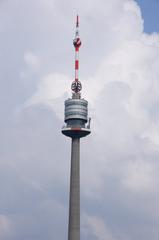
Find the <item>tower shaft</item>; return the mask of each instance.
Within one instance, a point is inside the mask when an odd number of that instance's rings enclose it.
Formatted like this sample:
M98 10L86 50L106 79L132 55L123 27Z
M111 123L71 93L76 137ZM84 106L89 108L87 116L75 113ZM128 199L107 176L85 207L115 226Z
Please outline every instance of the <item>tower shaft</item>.
M68 236L68 240L80 240L80 138L72 138L71 155L71 163L70 182L70 190L69 209L69 217Z

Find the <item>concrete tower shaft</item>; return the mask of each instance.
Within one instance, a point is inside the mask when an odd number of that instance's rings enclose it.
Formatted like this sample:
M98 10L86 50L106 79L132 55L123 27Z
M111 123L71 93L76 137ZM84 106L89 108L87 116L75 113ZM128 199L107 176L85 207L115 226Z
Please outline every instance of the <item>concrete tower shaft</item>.
M80 240L80 138L72 138L71 155L71 161L70 188L69 208L69 216L68 235L68 240Z

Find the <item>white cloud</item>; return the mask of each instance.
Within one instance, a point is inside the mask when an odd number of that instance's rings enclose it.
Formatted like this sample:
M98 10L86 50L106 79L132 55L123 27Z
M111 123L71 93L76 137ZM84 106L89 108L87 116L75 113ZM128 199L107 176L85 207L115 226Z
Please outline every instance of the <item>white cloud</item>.
M31 70L36 72L37 71L40 69L40 61L39 57L32 53L32 52L29 51L25 53L24 56L24 60L27 66L31 68Z
M123 176L123 180L122 182L127 189L133 192L141 195L146 192L150 193L154 193L156 190L156 185L158 185L157 173L158 171L152 163L148 162L145 161L147 160L141 159L137 159L136 161L132 161L127 164L125 171L125 176Z
M54 1L23 1L17 0L12 2L6 1L3 7L3 20L0 27L3 31L1 49L4 68L0 79L6 87L1 94L1 136L1 164L6 163L7 168L1 168L0 178L8 180L3 188L11 190L6 193L1 204L6 211L16 211L15 220L17 224L14 237L10 237L11 240L18 239L31 238L39 229L38 218L43 233L47 233L48 239L52 239L52 230L56 232L55 238L61 239L56 234L61 234L66 225L63 221L62 207L60 211L53 210L54 216L50 217L50 205L57 201L57 206L62 206L67 204L69 157L69 140L62 137L60 130L63 120L63 103L66 98L71 95L70 85L73 80L74 66L74 52L72 42L74 26L73 21L76 8L80 15L80 30L82 41L82 46L80 52L80 77L83 84L82 96L89 100L89 111L92 118L92 135L81 141L81 171L81 194L85 206L87 205L84 230L90 229L88 235L101 240L108 238L117 240L114 236L124 236L121 240L130 239L136 240L141 239L148 240L152 237L151 226L156 235L153 239L158 240L157 230L158 216L156 209L159 197L158 187L159 127L158 123L159 117L158 105L159 101L159 34L146 34L143 30L143 22L140 9L136 2L131 0L94 1L82 0L77 4L73 1L66 2L62 0ZM1 216L1 232L7 231L7 218ZM24 224L36 221L38 227L34 230L29 223L27 231ZM53 226L49 232L45 223L52 223L53 218L58 223ZM48 215L43 218L39 206L45 205L44 210ZM19 106L23 106L19 114L14 113ZM35 217L31 220L33 207L35 207ZM131 228L135 221L136 223L132 233ZM20 223L22 230L17 230ZM23 202L19 196L23 194ZM58 212L61 212L57 221L57 217ZM14 203L9 202L13 197ZM12 182L15 185L12 190ZM60 229L56 230L58 224ZM28 232L32 234L27 237ZM12 38L12 42L7 40ZM97 218L97 209L99 213Z
M83 219L83 223L82 230L86 233L84 234L88 234L87 238L88 237L95 237L95 239L101 240L110 239L108 240L113 240L117 239L113 237L111 232L108 228L106 224L103 219L95 216L84 215L82 221Z
M82 31L87 31L87 37L85 41L96 38L97 42L91 42L91 48L90 57L99 59L97 65L93 66L94 72L90 70L90 74L88 74L90 66L85 62L85 58L80 61L84 63L82 67L87 69L87 73L83 81L83 96L86 96L90 104L91 112L94 117L92 120L93 130L98 144L94 144L93 149L97 149L99 144L101 152L99 156L98 150L94 153L87 153L88 161L87 167L89 168L90 161L94 161L92 170L83 175L85 183L84 190L89 197L101 197L104 193L104 179L111 174L117 174L120 179L119 182L127 189L133 192L145 192L150 193L157 178L157 173L154 169L158 167L157 161L150 161L151 157L151 149L149 154L146 147L155 144L154 149L159 144L157 134L154 133L158 128L157 122L154 123L153 113L157 110L152 107L159 102L158 86L159 72L159 50L158 46L159 42L159 34L145 34L143 30L143 22L140 9L135 1L123 0L106 3L101 0L101 4L95 2L90 9L83 10L81 15L84 19L89 19L89 28L86 20L87 28ZM66 90L70 91L71 80L66 74L56 73L47 74L42 78L37 90L33 95L29 101L30 104L43 103L53 107L53 109L62 120L63 116L59 110L62 104ZM95 10L101 14L97 17L92 14ZM145 154L149 155L149 161L145 162ZM128 164L121 160L126 157ZM98 56L97 52L101 48L102 52ZM99 193L94 196L93 189ZM89 186L89 190L85 191L85 186ZM93 24L94 35L91 28L91 24ZM103 39L101 45L100 39ZM119 168L114 165L120 165ZM155 117L159 118L159 114ZM112 160L112 164L108 163Z
M25 106L26 107L37 104L43 104L47 105L52 109L54 110L57 115L60 119L63 119L63 111L64 99L68 97L68 95L66 91L66 85L69 89L70 81L70 79L66 76L63 74L56 73L52 73L43 77L39 84L37 91L30 99L26 101Z
M2 214L0 214L0 237L2 238L11 234L11 223L10 219L6 216Z
M49 103L49 101L57 98L62 96L66 91L66 85L68 88L70 79L66 76L62 74L55 73L53 74L49 74L44 77L41 81L38 87L37 92L33 96L30 101L30 104L41 103Z

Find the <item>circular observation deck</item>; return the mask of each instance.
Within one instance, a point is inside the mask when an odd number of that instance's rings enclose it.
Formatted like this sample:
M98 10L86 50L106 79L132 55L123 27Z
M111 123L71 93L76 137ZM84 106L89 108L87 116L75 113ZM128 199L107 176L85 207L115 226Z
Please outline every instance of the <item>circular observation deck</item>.
M78 98L70 98L72 99L67 99L65 102L65 118L64 120L66 124L67 125L62 128L62 133L67 136L73 138L79 138L87 136L87 135L91 133L89 123L86 127L86 123L88 122L88 103L86 100Z
M86 100L82 99L77 99L71 98L73 99L67 99L65 102L65 121L68 125L69 124L69 120L76 120L81 120L81 123L85 124L86 123L88 119L87 120L88 110L88 102ZM74 123L71 121L71 125Z

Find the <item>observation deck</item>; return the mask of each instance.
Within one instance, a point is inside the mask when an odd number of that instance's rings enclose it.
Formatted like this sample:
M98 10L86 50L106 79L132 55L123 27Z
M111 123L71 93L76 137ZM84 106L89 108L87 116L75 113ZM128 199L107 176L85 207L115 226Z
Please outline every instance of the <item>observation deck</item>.
M88 103L85 99L81 99L79 93L73 93L73 96L65 101L65 118L64 120L66 124L62 129L62 133L67 136L73 138L81 138L86 136L91 133L90 126L90 119L88 119Z

